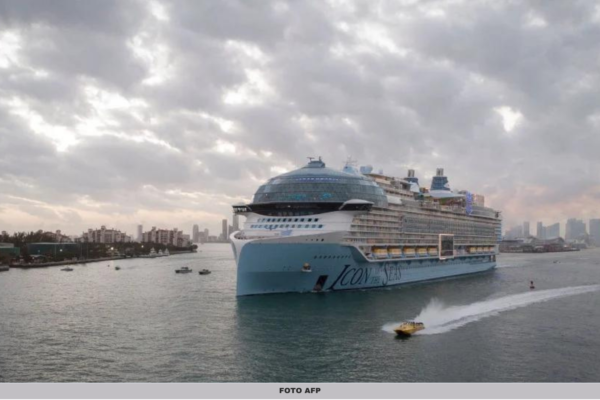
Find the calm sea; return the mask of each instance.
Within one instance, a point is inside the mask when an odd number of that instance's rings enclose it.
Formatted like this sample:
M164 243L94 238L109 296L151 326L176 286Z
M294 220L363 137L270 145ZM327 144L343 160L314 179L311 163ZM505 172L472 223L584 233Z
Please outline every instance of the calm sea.
M0 274L0 382L280 382L285 381L308 382L517 382L600 381L600 250L536 255L499 255L499 267L493 272L468 277L390 289L319 294L289 294L235 298L235 266L229 245L202 245L199 253L147 260L135 259L75 266L73 272L62 272L59 267L34 270L12 270ZM428 329L408 339L399 339L389 332L394 323L408 319L422 320ZM174 270L184 265L195 269L193 274L175 274ZM196 272L205 267L214 271L205 277ZM533 280L537 289L529 290L529 281Z

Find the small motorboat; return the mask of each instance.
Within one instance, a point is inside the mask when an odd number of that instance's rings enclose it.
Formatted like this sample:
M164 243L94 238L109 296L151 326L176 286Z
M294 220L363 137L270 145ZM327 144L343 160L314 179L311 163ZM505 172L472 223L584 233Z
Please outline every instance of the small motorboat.
M177 273L188 273L193 272L191 271L193 270L188 267L181 267L181 268L174 271Z
M115 270L117 270L117 271L121 269L119 266L115 266Z
M202 275L207 275L211 273L211 271L207 269L201 269L203 270L199 271L199 274Z
M415 333L421 330L425 329L425 327L423 323L419 322L408 321L402 323L397 327L393 331L399 336L410 336Z
M66 268L62 268L61 271L73 271L73 268L69 267L64 267Z
M307 263L305 263L302 268L301 271L301 272L305 273L309 273L313 271L312 270L309 264Z

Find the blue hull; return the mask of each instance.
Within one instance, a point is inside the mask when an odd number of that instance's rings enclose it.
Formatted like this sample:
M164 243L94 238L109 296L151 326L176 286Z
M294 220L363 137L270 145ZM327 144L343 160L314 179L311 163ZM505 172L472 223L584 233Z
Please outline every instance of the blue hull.
M237 296L272 293L301 292L378 288L463 275L487 271L493 269L496 265L495 259L490 255L470 255L442 261L437 258L414 258L398 260L385 260L370 262L354 247L335 244L283 244L249 243L244 245L238 257L237 284ZM307 262L310 266L311 272L303 272L302 267Z

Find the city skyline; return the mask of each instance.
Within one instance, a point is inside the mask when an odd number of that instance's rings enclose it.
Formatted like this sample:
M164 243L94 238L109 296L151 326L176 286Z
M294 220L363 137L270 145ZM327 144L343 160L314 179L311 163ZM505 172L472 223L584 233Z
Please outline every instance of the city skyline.
M401 178L412 167L421 181L429 182L436 168L445 168L451 187L485 195L487 205L503 212L505 227L527 220L549 222L595 218L600 189L596 149L600 147L597 60L600 45L591 32L599 31L594 3L503 3L389 2L373 8L360 3L265 3L249 6L242 3L181 3L157 1L102 3L4 2L0 19L0 153L0 229L12 232L42 229L76 234L92 226L108 225L135 235L137 225L190 227L197 222L216 232L233 205L250 201L256 187L276 175L303 165L307 156L322 156L329 167L341 168L347 156ZM214 14L229 16L215 21Z

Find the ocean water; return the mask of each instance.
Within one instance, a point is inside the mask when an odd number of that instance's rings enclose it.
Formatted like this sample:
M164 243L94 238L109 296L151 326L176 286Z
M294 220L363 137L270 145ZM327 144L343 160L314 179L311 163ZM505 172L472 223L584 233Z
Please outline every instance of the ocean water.
M158 259L134 259L74 266L74 272L62 272L59 267L31 270L16 270L0 273L0 382L467 382L600 382L600 249L569 253L539 254L503 254L498 257L499 265L495 271L473 276L387 289L316 294L287 294L235 298L235 266L229 245L200 245L201 252ZM409 339L398 339L391 331L395 323L408 319L421 320L427 328ZM195 273L174 274L175 268L189 265ZM214 271L205 277L196 274L202 267ZM537 289L529 290L529 281L533 280Z

